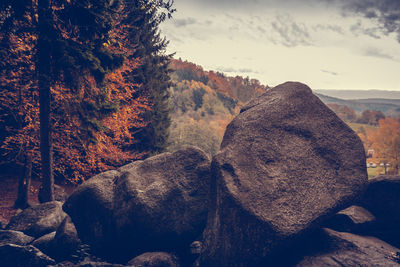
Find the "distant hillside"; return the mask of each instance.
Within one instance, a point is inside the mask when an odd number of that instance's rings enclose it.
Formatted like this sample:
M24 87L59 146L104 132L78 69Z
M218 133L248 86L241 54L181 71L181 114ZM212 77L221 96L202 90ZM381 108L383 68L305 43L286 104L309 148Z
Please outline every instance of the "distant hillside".
M400 99L400 91L375 90L314 90L315 93L321 94L323 95L346 100L365 99Z
M360 113L365 110L377 110L382 112L386 115L391 116L397 116L400 112L400 99L386 99L374 98L368 99L346 100L342 99L328 96L317 93L315 94L326 104L336 104L348 106L358 113Z
M168 149L172 151L179 149L187 145L194 145L199 147L210 154L214 154L218 151L226 126L239 111L242 106L253 97L261 94L267 90L268 86L261 85L257 79L244 78L240 76L232 77L227 76L223 73L211 71L205 71L199 66L190 62L178 60L173 60L171 64L172 69L171 78L174 84L169 91L170 95L171 121L169 143Z

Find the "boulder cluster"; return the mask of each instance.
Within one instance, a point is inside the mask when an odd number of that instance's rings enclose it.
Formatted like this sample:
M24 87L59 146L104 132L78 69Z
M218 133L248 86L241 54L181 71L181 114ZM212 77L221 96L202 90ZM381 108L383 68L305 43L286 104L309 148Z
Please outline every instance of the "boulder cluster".
M233 266L400 266L400 229L400 176L382 176L368 181L363 146L357 135L313 94L310 88L300 83L288 82L269 90L263 95L249 102L227 127L219 152L211 159L198 148L190 147L171 153L164 153L94 176L81 185L63 202L56 201L37 205L19 212L0 232L0 266L133 266L138 267Z

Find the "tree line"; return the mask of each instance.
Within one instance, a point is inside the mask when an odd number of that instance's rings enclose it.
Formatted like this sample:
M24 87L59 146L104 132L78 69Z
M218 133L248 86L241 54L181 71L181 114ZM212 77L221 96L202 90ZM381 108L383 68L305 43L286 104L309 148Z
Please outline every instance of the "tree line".
M160 36L159 25L174 12L172 0L17 0L0 2L0 149L2 167L20 166L23 186L27 189L29 183L28 178L32 172L42 177L42 185L39 195L41 202L54 200L54 177L78 183L94 174L164 150L168 136L169 119L168 110L168 89L171 85L169 63L171 56L165 52L168 41Z
M332 110L343 120L347 122L352 122L377 126L380 119L384 119L386 116L381 111L377 110L364 110L361 114L357 114L353 109L345 105L341 105L332 103L326 105Z

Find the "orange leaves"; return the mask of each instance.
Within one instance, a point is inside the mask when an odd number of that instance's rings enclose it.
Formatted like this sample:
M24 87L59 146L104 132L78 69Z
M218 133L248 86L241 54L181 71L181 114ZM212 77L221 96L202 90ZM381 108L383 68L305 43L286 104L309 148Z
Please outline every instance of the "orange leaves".
M377 130L373 131L369 131L367 135L369 140L372 144L372 146L377 154L377 157L381 159L386 162L390 162L395 168L398 174L400 163L400 118L396 118L398 119L388 117L384 119L379 120L379 126Z

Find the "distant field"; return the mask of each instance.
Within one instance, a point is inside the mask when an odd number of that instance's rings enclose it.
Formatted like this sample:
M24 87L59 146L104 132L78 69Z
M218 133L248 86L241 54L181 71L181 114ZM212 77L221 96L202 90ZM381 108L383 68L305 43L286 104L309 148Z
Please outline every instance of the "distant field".
M351 128L356 132L358 132L359 128L363 127L367 130L372 129L370 130L375 130L379 127L375 126L373 126L368 124L354 123L347 122L347 123L350 127Z
M378 167L376 168L367 168L368 176L369 180L370 179L377 176L381 174L384 174L384 172L383 168Z

